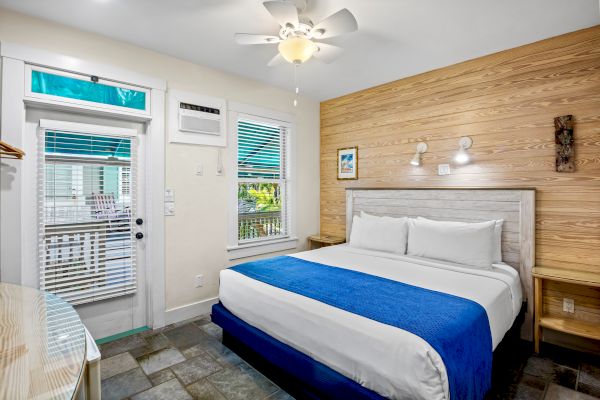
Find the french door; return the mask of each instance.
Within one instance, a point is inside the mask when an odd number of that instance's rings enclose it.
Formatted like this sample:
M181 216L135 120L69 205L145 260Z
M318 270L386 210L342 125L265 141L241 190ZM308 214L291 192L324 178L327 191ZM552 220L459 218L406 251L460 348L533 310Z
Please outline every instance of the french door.
M38 231L40 288L56 294L75 306L83 321L95 338L101 338L141 327L146 325L146 297L144 255L144 163L144 136L135 129L41 119L38 134Z

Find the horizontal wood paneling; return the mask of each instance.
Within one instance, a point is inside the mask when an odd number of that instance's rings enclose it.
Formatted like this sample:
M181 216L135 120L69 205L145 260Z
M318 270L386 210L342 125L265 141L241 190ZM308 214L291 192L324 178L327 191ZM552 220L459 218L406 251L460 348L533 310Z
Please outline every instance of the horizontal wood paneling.
M579 31L375 87L321 103L321 234L345 235L345 187L536 187L536 265L600 272L600 26ZM554 172L554 117L571 113L575 118L575 149L577 170L573 173ZM339 182L336 178L336 149L357 145L359 149L359 180ZM451 176L437 176L437 164L449 163L458 146L458 139L466 134L475 142L470 150L474 162L465 166L452 166ZM420 168L409 165L418 141L426 141L429 146ZM544 302L554 309L560 292L559 286ZM588 318L587 309L581 308L582 315ZM596 299L582 302L595 305Z

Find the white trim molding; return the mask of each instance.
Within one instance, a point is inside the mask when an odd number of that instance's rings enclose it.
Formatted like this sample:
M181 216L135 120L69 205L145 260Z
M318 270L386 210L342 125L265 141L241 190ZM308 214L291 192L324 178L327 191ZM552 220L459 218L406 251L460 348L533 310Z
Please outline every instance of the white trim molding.
M27 63L58 69L65 71L89 75L94 75L105 79L128 84L134 83L138 86L166 91L167 87L166 81L162 79L151 77L128 70L99 63L88 61L74 57L54 53L8 42L2 42L0 45L0 56L23 61Z
M298 238L294 237L286 238L258 241L246 244L234 246L228 246L227 249L230 260L234 260L258 255L278 252L297 248L298 242Z
M148 196L146 200L147 229L149 233L146 239L147 248L146 267L147 287L152 289L148 298L148 324L153 328L158 328L165 325L165 306L166 302L165 283L165 268L166 264L165 245L165 220L164 211L165 173L166 169L165 156L165 91L160 89L151 89L152 103L151 114L153 118L147 125L146 149L146 185Z
M209 314L213 305L218 303L219 301L218 297L212 297L207 299L185 305L165 310L165 325L167 325L183 321L196 317Z
M96 134L108 136L127 136L134 137L138 135L136 129L117 127L110 127L99 125L61 121L45 119L40 119L39 124L40 128L51 130L55 130L63 132L70 132L79 133Z
M270 119L279 121L283 123L291 124L295 124L296 118L294 114L278 111L258 106L251 105L232 101L228 101L228 110L244 114L251 115L258 118L262 117Z

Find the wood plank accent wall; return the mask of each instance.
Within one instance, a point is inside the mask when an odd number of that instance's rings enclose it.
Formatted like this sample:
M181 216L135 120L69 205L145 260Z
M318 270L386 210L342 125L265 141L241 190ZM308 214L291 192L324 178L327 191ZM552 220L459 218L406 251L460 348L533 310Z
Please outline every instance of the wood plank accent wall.
M392 82L321 103L321 234L345 236L345 187L536 187L536 265L600 272L600 25L594 27ZM555 173L554 116L574 114L576 173ZM337 181L336 176L336 149L359 145L359 179L355 181ZM469 150L474 162L465 166L452 165L452 175L437 176L437 164L450 163L460 137L467 135L473 139L473 147ZM423 155L421 168L408 165L419 141L426 141L430 149ZM557 299L545 299L558 314L563 312L553 304L562 294L559 287L553 288ZM600 322L600 313L586 312L586 318ZM597 300L588 299L583 304L595 304Z

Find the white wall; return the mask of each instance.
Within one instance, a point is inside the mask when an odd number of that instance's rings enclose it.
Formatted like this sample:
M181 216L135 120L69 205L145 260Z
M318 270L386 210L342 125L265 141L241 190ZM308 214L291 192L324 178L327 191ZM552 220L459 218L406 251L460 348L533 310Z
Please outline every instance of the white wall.
M306 236L319 230L319 102L301 97L297 108L292 106L293 94L267 85L160 54L149 50L9 11L0 8L0 41L11 42L127 69L166 80L169 88L184 90L295 114L297 125L296 133L297 187L297 232L300 240L298 250L304 249ZM196 303L195 311L202 308L197 305L204 300L214 298L218 292L218 272L229 264L226 250L227 234L227 181L225 176L216 176L217 153L215 148L177 144L166 144L166 186L175 190L176 216L166 217L166 310L172 310ZM194 288L195 274L204 274L205 284L202 288ZM197 163L204 164L204 176L196 176L195 172ZM227 165L227 152L223 151L223 164Z

